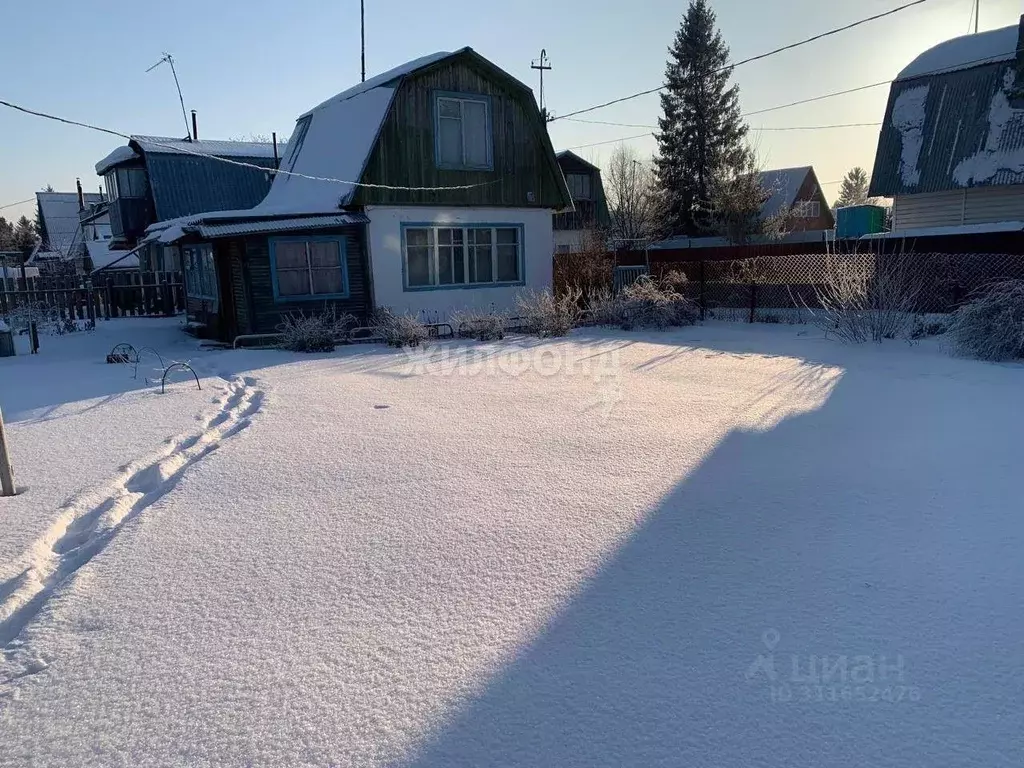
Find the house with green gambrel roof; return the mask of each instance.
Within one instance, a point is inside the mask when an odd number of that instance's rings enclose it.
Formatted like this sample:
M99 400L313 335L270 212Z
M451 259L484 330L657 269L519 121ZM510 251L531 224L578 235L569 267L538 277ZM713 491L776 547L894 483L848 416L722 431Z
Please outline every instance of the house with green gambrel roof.
M902 71L893 83L881 131L870 190L872 196L893 197L893 233L920 236L1024 230L1024 52L1024 18L1021 24L946 41L920 55Z
M336 95L300 116L267 197L250 209L204 213L163 222L148 229L148 240L182 249L191 325L209 336L229 341L240 335L274 333L285 314L332 308L364 318L378 306L437 320L462 307L513 309L520 291L549 287L552 279L553 212L572 209L574 204L531 89L470 48L418 58Z

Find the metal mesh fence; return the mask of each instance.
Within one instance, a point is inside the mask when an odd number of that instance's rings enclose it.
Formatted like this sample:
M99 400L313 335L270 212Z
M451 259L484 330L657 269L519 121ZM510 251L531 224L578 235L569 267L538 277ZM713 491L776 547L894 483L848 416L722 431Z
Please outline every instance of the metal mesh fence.
M869 289L881 279L902 281L912 294L914 311L920 313L949 313L988 285L1005 279L1024 279L1024 256L1009 254L896 253L892 254L856 253L852 254L814 254L731 260L690 261L658 264L656 273L660 278L677 271L687 277L687 293L709 316L754 321L774 312L800 312L819 308L822 289L855 275Z

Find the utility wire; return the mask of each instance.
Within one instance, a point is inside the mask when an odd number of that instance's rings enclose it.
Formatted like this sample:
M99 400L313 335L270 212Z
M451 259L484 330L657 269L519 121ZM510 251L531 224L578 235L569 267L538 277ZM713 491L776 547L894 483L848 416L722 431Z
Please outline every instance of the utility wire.
M0 210L5 209L32 202L36 199L34 197L28 199L12 203L7 204L0 206Z
M834 124L828 125L772 127L751 128L750 130L763 131L802 131L836 129L860 127L876 127L882 124L877 122L864 122L860 123ZM622 123L610 121L596 121L571 118L569 119L574 122L623 127L658 129L659 126L651 124L644 124Z
M896 8L819 34L794 43L711 70L708 74L712 75L734 69L745 64L765 59L778 54L849 30L874 21L893 15L902 11L922 4L931 0L914 0ZM551 122L562 119L566 119L657 92L665 88L665 83L654 88L642 91L587 108L568 113L568 114L551 118Z
M303 178L309 180L336 183L355 187L404 191L433 191L464 190L497 184L500 180L467 185L432 187L415 187L372 184L342 180L334 178L315 176L277 169L274 174ZM0 105L19 111L23 113L93 130L131 140L131 135L118 131L93 125L31 109L0 99ZM182 147L186 142L171 144L154 141L147 137L145 144L215 160L236 166L250 168L264 172L271 172L271 169L252 163L230 159Z
M832 92L822 95L745 113L741 117L745 118L831 98L891 84L895 80L889 80L839 91ZM1024 47L1019 47L1016 51L1002 54L997 54L968 61L952 66L919 73L908 79L916 79L927 76L955 71L986 63L1007 60L1020 52ZM576 149L638 139L650 134L632 136L569 148ZM755 130L799 130L799 128L781 129L752 129ZM882 124L875 122L875 127Z

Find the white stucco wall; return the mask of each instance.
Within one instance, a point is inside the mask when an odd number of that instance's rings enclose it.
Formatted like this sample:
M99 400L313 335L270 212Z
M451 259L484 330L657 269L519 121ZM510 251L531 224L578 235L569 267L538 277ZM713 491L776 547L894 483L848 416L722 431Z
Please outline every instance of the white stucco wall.
M368 239L375 305L379 307L386 306L398 312L423 313L443 321L451 311L472 307L511 310L515 308L515 296L523 291L550 287L552 280L552 261L554 246L551 211L534 209L392 207L369 206L365 211L369 218ZM465 224L522 225L524 230L523 257L525 285L476 288L437 288L421 291L405 291L403 283L402 227L403 223L450 225Z

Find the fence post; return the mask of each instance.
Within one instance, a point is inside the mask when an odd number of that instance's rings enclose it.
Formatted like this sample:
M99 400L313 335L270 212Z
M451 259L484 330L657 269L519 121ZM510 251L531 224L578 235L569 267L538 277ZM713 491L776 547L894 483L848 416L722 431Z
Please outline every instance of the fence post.
M162 276L161 295L163 307L163 312L165 317L171 317L175 314L173 298L171 294L171 285L169 276L165 273Z
M112 278L107 277L105 281L105 303L106 307L105 312L105 319L110 320L113 312L114 317L116 314L112 307Z
M700 316L701 322L705 320L706 313L705 272L705 261L701 260L699 263L699 276L700 280L699 291L699 302Z
M16 492L12 467L7 442L2 412L0 410L0 495L5 497L14 496Z
M755 322L755 318L757 302L757 283L750 283L750 296L749 319L749 323L753 324Z

